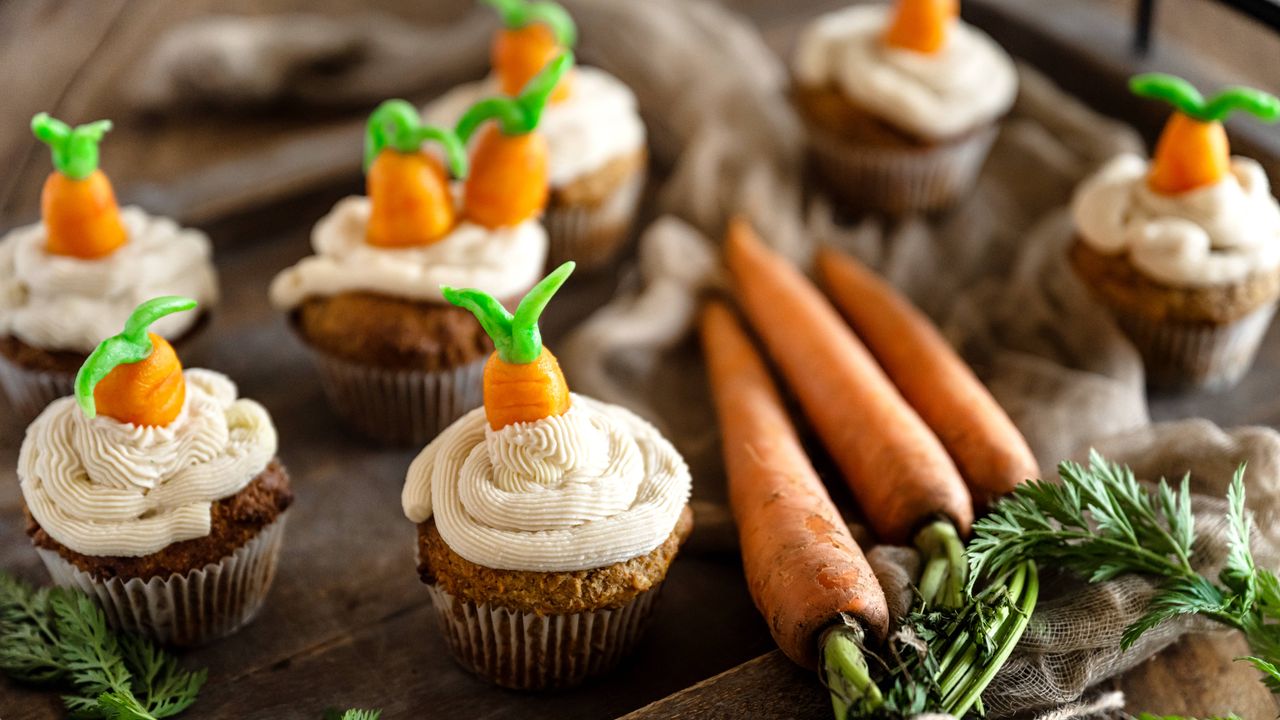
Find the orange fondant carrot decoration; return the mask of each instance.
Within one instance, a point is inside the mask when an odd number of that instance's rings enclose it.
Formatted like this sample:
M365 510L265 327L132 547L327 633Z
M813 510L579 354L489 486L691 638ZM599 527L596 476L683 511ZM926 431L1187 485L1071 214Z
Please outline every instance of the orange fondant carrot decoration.
M110 121L102 120L73 128L45 113L40 113L33 118L31 125L34 135L51 148L55 171L48 176L42 191L42 214L46 232L46 249L49 253L83 259L100 258L113 252L127 241L127 235L111 183L99 168L99 144L104 134L111 129Z
M450 169L455 177L466 177L467 167L465 148L455 133L450 129L421 124L416 109L405 100L387 100L371 114L367 127L365 163L371 212L366 231L366 242L381 247L408 247L428 245L446 236L456 224L456 210L444 165L437 157L422 150L422 144L431 139L442 145Z
M894 47L930 54L937 52L945 45L952 26L959 14L959 0L898 0L892 19L884 37L885 42Z
M572 50L576 42L577 29L570 15L561 5L545 0L533 3L528 0L485 0L499 12L503 27L495 36L491 51L491 62L503 93L515 96L550 62L564 51ZM570 96L572 84L572 73L568 73L559 82L550 98L551 103L559 102Z
M1175 108L1158 141L1147 182L1153 191L1167 195L1182 193L1219 182L1230 171L1230 146L1222 121L1237 110L1244 110L1270 123L1280 118L1280 99L1261 91L1243 87L1230 87L1207 101L1189 82L1175 76L1157 73L1137 75L1130 82L1131 90L1139 96L1163 100Z
M171 313L195 309L196 301L188 298L167 296L153 299L138 306L128 319L122 332L101 342L80 369L75 380L75 395L82 410L90 419L99 413L124 423L146 426L166 426L177 417L185 401L185 382L180 361L171 345L165 339L147 330L155 321Z
M563 414L570 408L569 390L556 358L542 344L538 320L545 307L574 269L574 262L566 262L553 271L530 290L520 303L513 316L495 298L479 290L442 287L443 295L449 302L473 312L497 348L486 363L483 379L483 395L486 417L492 429L498 430L511 424L534 421Z
M573 55L567 52L558 56L534 77L517 98L493 97L480 101L465 112L457 124L457 134L465 144L482 125L491 120L497 121L486 128L472 151L470 172L464 186L464 214L467 219L490 229L515 225L538 215L546 205L549 179L547 142L536 130L549 94L561 77L573 66Z

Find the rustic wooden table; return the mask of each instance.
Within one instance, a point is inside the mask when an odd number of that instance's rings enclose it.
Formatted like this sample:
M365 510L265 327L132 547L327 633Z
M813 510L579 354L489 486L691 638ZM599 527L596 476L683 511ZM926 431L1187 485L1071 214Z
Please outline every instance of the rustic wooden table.
M297 493L278 579L270 601L256 622L235 636L185 655L191 665L209 667L211 680L187 718L316 718L326 706L381 707L385 717L489 717L608 718L634 711L642 717L824 717L824 695L814 681L772 650L772 640L750 603L722 516L712 512L672 570L655 623L635 655L612 675L571 692L532 696L493 689L454 666L432 624L426 596L413 570L412 528L399 511L400 482L414 451L377 448L348 435L326 409L313 369L265 301L265 286L276 271L308 253L308 227L337 197L360 188L357 167L361 118L348 112L307 118L282 112L258 118L190 117L165 122L125 116L117 88L150 39L185 17L206 12L263 12L293 8L289 0L188 0L101 0L90 3L14 0L0 5L0 166L0 230L35 218L48 159L25 130L30 116L40 110L79 120L106 116L120 120L104 155L122 196L206 227L215 240L225 297L208 333L186 352L188 363L224 371L271 411L281 431L281 454L294 476ZM1277 707L1249 670L1229 661L1244 650L1238 638L1226 636L1190 639L1119 681L1140 708L1171 712L1235 711L1248 718L1273 716ZM1203 416L1225 425L1278 423L1280 402L1271 391L1280 379L1280 330L1272 329L1253 374L1233 393L1151 400L1155 418ZM24 535L20 494L13 470L23 428L0 404L0 568L40 583L46 578ZM767 0L734 0L783 49L802 20L834 0L794 0L782 7ZM551 342L612 291L616 269L587 278L558 307ZM0 719L61 717L58 698L0 682ZM371 4L415 22L444 22L465 11L465 2L416 3L382 0ZM709 448L681 447L695 461L696 497L710 507L723 497L722 478L696 470ZM1006 0L971 3L992 22L1009 20ZM306 8L350 13L352 3L324 0ZM696 413L679 420L684 428L704 427L712 419ZM676 396L706 393L696 376Z

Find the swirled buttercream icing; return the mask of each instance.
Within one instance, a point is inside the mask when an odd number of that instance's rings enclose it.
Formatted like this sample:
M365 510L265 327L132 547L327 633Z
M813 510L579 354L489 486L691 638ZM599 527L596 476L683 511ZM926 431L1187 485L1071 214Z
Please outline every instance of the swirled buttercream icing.
M186 398L179 416L167 426L147 427L124 423L100 415L91 419L84 416L72 396L54 401L29 427L19 454L18 473L25 502L32 516L53 539L77 553L95 556L142 556L157 552L172 543L207 536L211 529L211 503L239 492L263 471L276 452L277 434L266 410L252 400L238 399L235 385L221 374L205 370L185 370Z
M464 220L441 240L423 247L387 248L370 245L364 240L372 206L366 196L354 196L343 199L315 226L311 240L316 253L277 274L270 287L270 300L277 309L290 310L311 297L322 297L350 291L377 292L407 299L444 302L439 288L443 285L480 289L500 298L514 297L528 290L540 277L547 253L547 235L536 218L514 226L490 229Z
M1265 171L1254 160L1233 156L1229 173L1218 183L1175 195L1162 195L1148 186L1149 161L1134 154L1118 156L1078 187L1071 209L1080 238L1102 254L1126 253L1135 268L1153 279L1177 287L1204 287L1241 281L1254 272L1280 267L1280 205L1272 195Z
M610 161L644 148L646 136L645 126L638 113L636 98L629 88L616 78L600 69L580 66L574 70L573 91L565 100L547 105L539 122L538 132L546 138L549 151L549 179L552 187L562 187L607 165ZM496 80L490 78L483 81L464 84L456 87L427 106L423 112L426 122L452 126L474 102L500 92Z
M93 260L54 255L46 252L46 228L41 223L15 229L0 241L0 335L9 334L33 346L46 349L90 353L102 339L116 333L139 303L162 295L177 295L194 298L205 310L217 303L217 284L208 237L198 230L182 228L167 218L152 216L137 207L123 207L121 215L129 240L110 255ZM198 319L197 313L177 313L161 319L152 326L152 331L170 340L182 336Z
M459 555L476 564L495 569L550 572L592 569L643 555L660 546L672 532L690 495L691 481L688 467L672 445L651 425L626 409L574 394L570 410L563 415L491 430L482 407L468 413L429 444L411 464L402 495L403 512L416 523L433 517L444 541Z
M833 85L858 106L925 140L943 140L963 134L1003 115L1012 105L1017 95L1017 77L1012 59L987 35L960 20L954 22L945 44L938 52L928 54L890 46L882 40L891 18L891 8L883 5L856 5L816 18L801 36L793 60L793 71L798 82L815 87Z

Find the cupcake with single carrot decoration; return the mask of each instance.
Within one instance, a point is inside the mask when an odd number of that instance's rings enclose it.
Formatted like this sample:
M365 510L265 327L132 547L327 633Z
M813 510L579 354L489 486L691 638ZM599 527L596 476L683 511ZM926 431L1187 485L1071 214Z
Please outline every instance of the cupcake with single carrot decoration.
M16 229L0 239L0 384L15 410L26 419L34 418L51 400L70 394L77 370L101 338L114 332L141 301L160 295L177 294L193 297L207 309L217 301L217 284L208 237L199 231L181 228L169 219L150 215L139 207L118 207L110 181L99 167L99 143L112 124L104 120L72 128L42 112L32 120L32 132L52 150L54 169L43 186L41 222ZM155 333L175 342L185 339L201 325L199 314L166 317L156 324Z
M970 190L997 134L999 119L1008 112L1017 95L1017 78L1013 61L990 37L959 19L959 0L898 0L892 5L855 5L817 18L801 36L793 61L793 101L807 127L815 168L835 195L859 209L897 214L945 209Z
M572 64L571 56L560 56L516 98L497 97L478 102L461 121L462 138L451 129L421 124L415 109L403 100L386 101L370 118L366 143L367 197L344 198L316 227L312 238L316 254L279 273L270 289L272 304L289 313L291 325L316 358L325 391L336 411L365 435L392 443L424 443L465 412L479 405L481 374L492 344L466 311L448 304L439 291L440 285L470 285L512 302L536 283L547 256L547 236L538 218L547 196L546 144L536 131L541 110L556 83ZM443 159L422 146L429 140L445 152ZM464 139L478 134L468 162ZM466 178L458 188L449 177Z
M1176 108L1163 130L1151 160L1130 154L1116 157L1078 188L1072 205L1077 237L1070 253L1076 273L1115 317L1142 355L1150 383L1163 388L1195 387L1219 389L1234 385L1247 373L1280 298L1280 210L1261 165L1250 159L1231 155L1223 120L1239 109L1266 121L1280 120L1280 99L1250 88L1230 88L1207 100L1186 81L1160 73L1136 76L1130 84L1135 94L1168 102Z
M583 269L600 266L613 259L622 248L635 217L647 175L646 131L632 91L618 79L600 69L580 66L562 80L551 97L538 130L548 141L550 194L543 221L550 239L550 265L573 259ZM487 0L498 12L502 25L494 37L491 56L493 73L489 79L457 87L428 106L423 113L429 122L454 123L469 106L484 96L498 92L513 96L549 61L575 45L578 30L569 14L558 3L523 0Z
M418 525L418 562L451 649L462 666L499 685L519 689L566 688L610 668L631 648L650 614L667 570L693 525L688 503L691 481L688 467L672 445L652 426L625 409L570 392L554 356L542 345L537 318L573 268L571 262L556 269L529 292L512 315L483 291L444 289L447 299L473 312L497 348L485 365L484 406L468 413L431 442L411 464L402 495L404 513Z
M272 582L292 494L288 476L276 456L277 434L267 411L252 400L238 398L235 385L225 376L208 370L184 370L172 346L151 329L161 319L196 308L194 299L162 296L143 303L126 319L122 332L101 342L77 373L74 395L56 400L29 426L19 454L18 471L32 541L56 584L76 588L97 598L113 625L175 645L195 645L231 633L251 620L261 607Z

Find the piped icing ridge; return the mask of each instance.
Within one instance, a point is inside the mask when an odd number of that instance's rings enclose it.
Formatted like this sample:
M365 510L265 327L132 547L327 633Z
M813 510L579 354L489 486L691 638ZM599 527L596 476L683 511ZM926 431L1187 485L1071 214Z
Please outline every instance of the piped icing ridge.
M26 504L33 517L53 539L77 553L95 556L142 556L156 552L173 543L209 535L212 503L241 491L262 471L276 454L277 435L267 411L254 401L237 398L236 386L222 374L205 370L185 370L186 400L177 418L166 426L145 427L119 422L104 415L86 418L71 396L54 401L29 427L19 455L18 475Z
M16 229L0 240L0 334L9 334L37 348L89 353L103 337L113 334L141 301L160 295L183 295L196 299L205 309L215 305L218 297L217 282L208 237L198 230L182 228L169 219L148 214L139 207L123 207L121 215L129 240L106 257L87 259L49 254L46 250L46 230L41 222ZM153 326L156 333L172 340L189 330L198 319L198 314L186 313L165 317Z
M416 523L433 517L444 541L456 552L471 562L494 569L551 572L591 569L641 556L658 547L671 534L689 497L691 480L687 466L671 444L651 425L626 409L574 394L571 407L563 414L493 430L487 423L483 407L470 412L428 445L411 465L402 494L403 512Z
M859 106L925 140L942 140L959 136L1003 115L1012 105L1017 95L1017 77L1012 59L989 36L961 21L954 22L945 45L935 53L923 53L887 46L883 38L893 10L886 5L856 5L819 17L803 32L793 59L793 71L798 82L815 87L833 85Z

